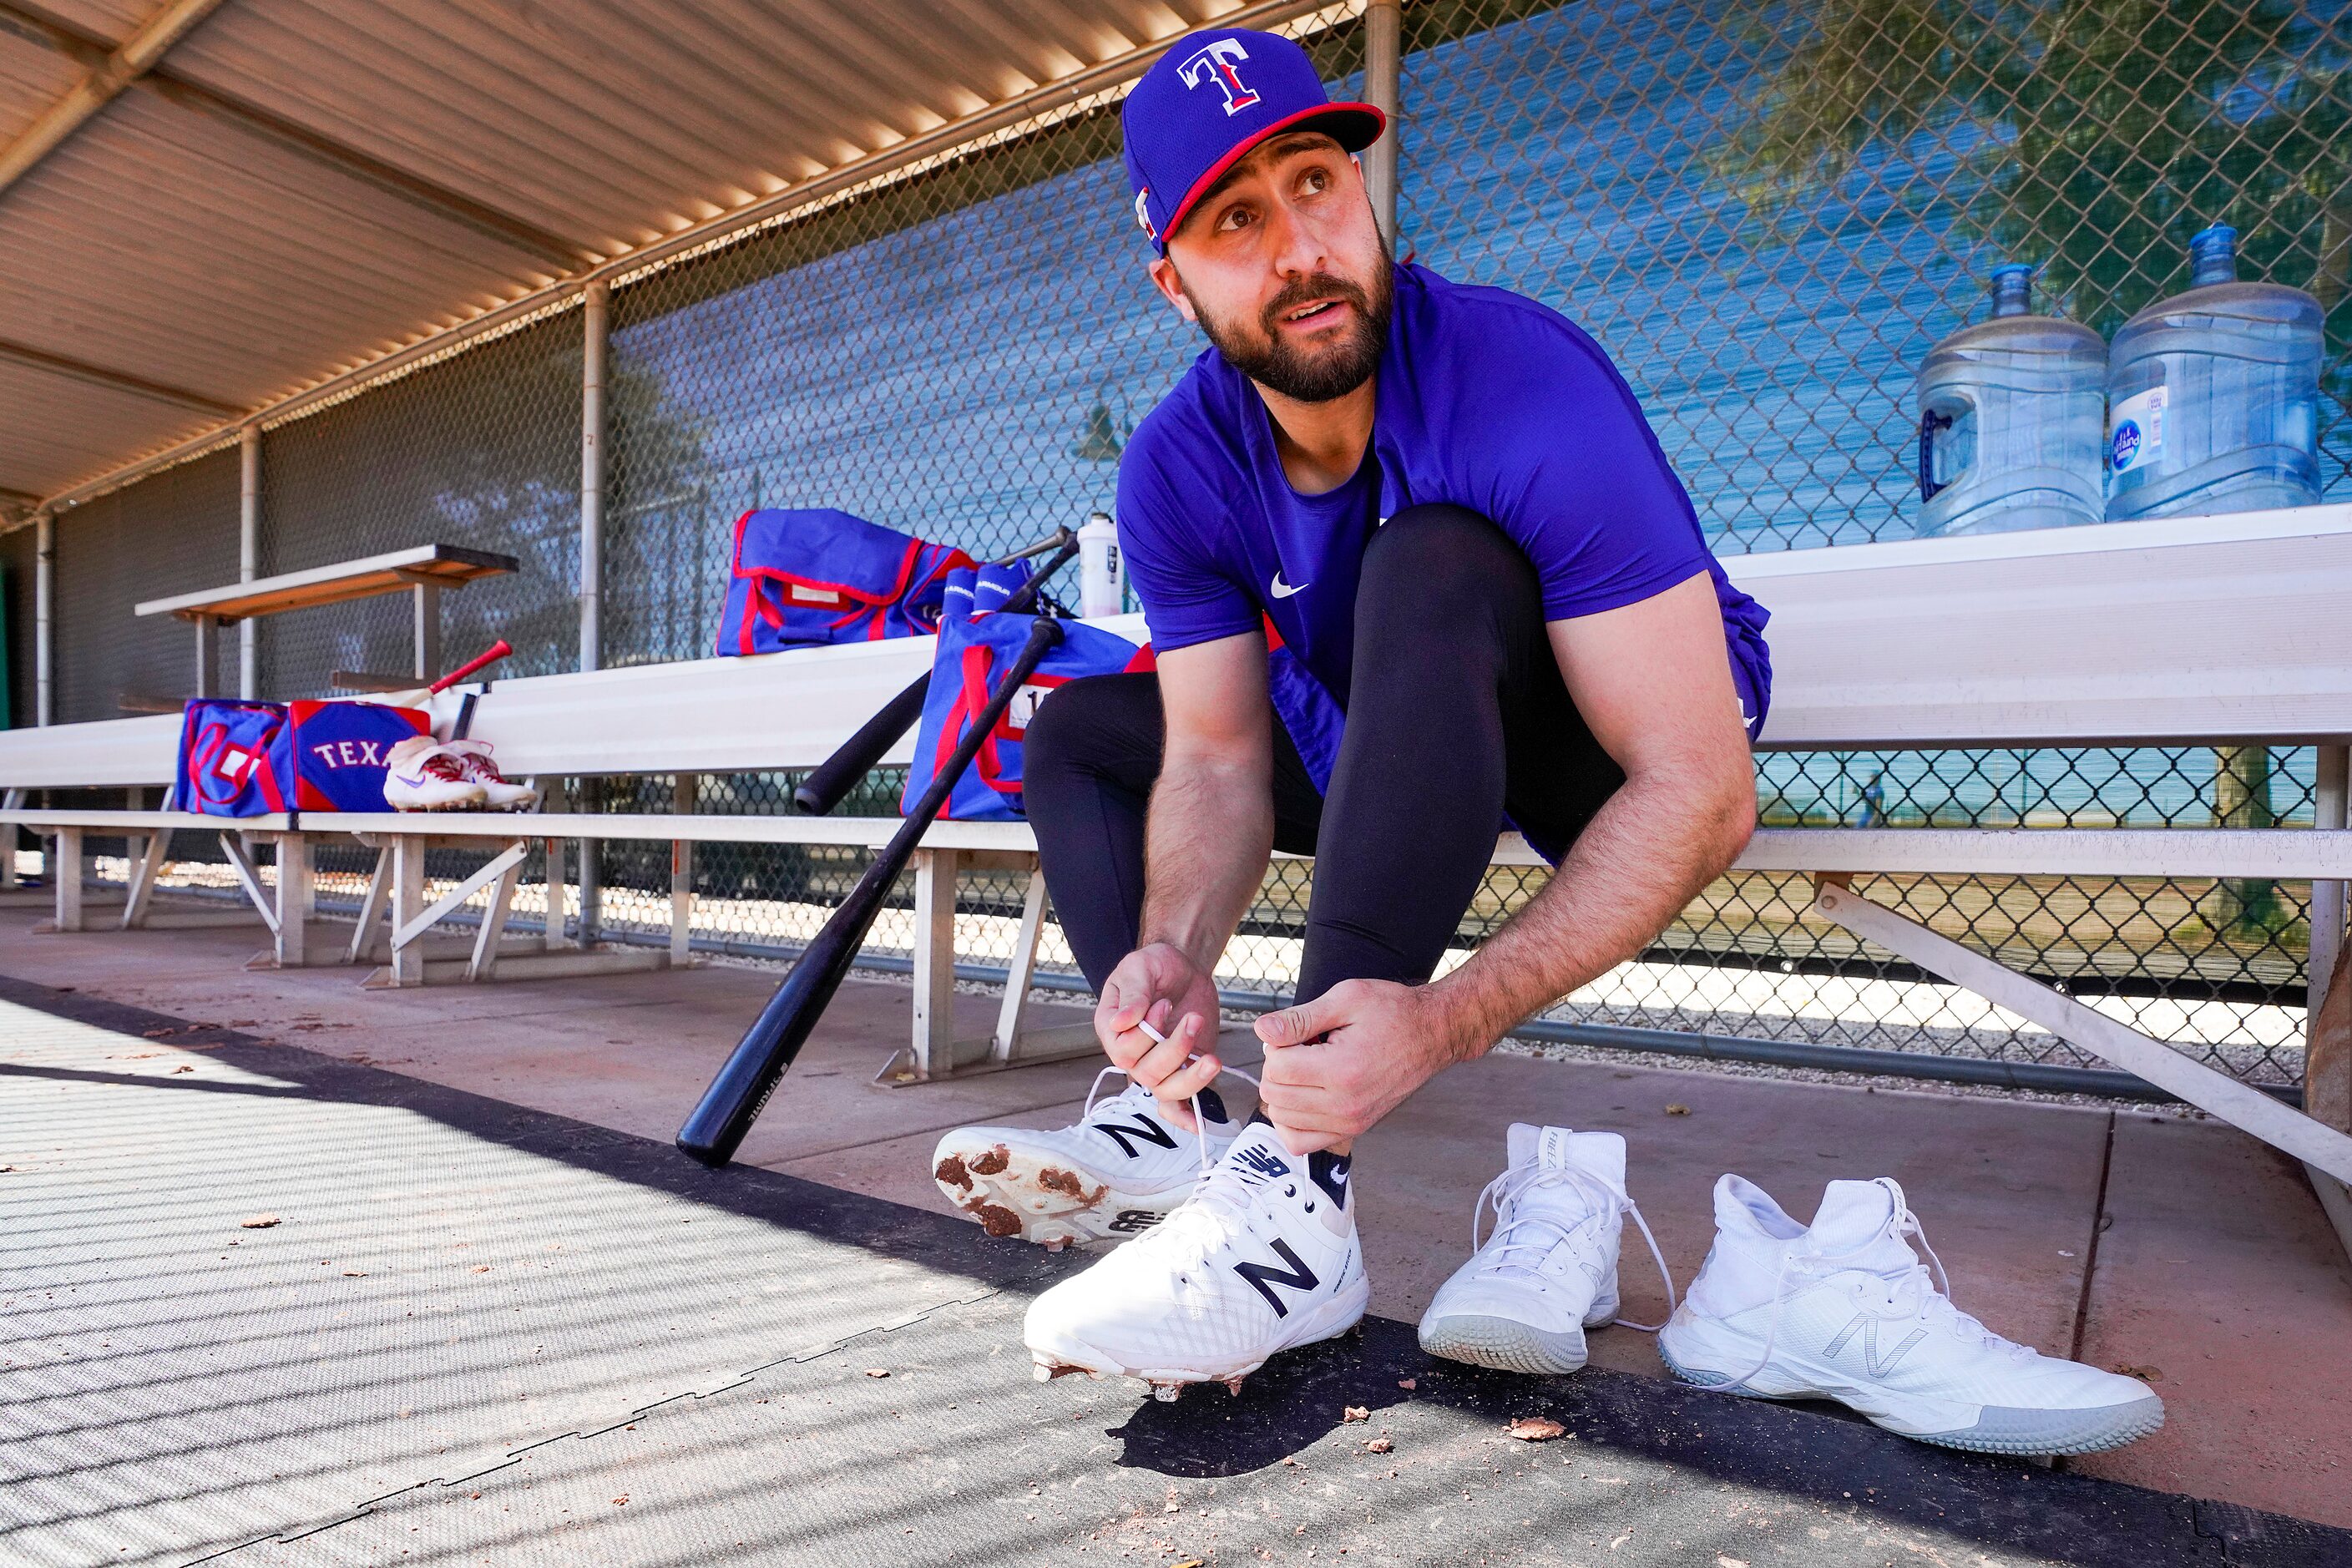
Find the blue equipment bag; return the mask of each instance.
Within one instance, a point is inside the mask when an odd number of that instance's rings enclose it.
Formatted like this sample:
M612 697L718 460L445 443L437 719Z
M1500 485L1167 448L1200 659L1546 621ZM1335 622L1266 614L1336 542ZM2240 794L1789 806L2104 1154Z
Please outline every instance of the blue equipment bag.
M185 703L171 809L225 817L251 817L292 810L296 779L292 748L293 727L283 704L196 698Z
M962 551L922 541L835 510L765 510L747 511L736 522L730 586L714 650L721 657L754 655L791 647L931 634L940 623L947 574L974 563Z
M432 731L428 710L367 702L305 700L293 702L289 711L297 809L308 812L381 812L387 809L383 793L388 754L398 742Z
M968 572L958 572L949 597L950 617L941 625L932 674L901 806L902 813L928 788L936 773L965 737L971 721L986 707L999 670L1011 665L1026 643L1034 617L1027 614L960 613ZM940 818L966 821L1009 821L1022 819L1022 741L1039 707L1055 688L1080 678L1150 668L1150 653L1115 634L1066 619L1062 642L1051 650L1016 695L971 767L955 784ZM983 567L972 585L981 605L1000 604L1026 579L1026 569Z

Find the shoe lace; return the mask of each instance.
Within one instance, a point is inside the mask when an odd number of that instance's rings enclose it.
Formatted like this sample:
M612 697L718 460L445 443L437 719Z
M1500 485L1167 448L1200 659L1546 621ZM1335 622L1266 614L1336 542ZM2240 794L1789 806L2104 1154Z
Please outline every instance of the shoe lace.
M1773 1288L1774 1305L1761 1357L1744 1374L1721 1386L1729 1391L1748 1385L1771 1362L1789 1295L1786 1288L1791 1273L1811 1272L1833 1273L1890 1237L1906 1245L1915 1238L1927 1258L1924 1264L1914 1255L1909 1269L1887 1279L1885 1303L1893 1317L1937 1317L1989 1347L2024 1360L2036 1352L1998 1335L1951 1302L1948 1273L1925 1235L1923 1225L1910 1209L1899 1184L1883 1176L1875 1180L1892 1197L1892 1213L1875 1233L1853 1247L1832 1251L1807 1248L1784 1248Z
M1474 1205L1472 1252L1480 1251L1485 1214L1491 1205L1495 1219L1495 1249L1486 1268L1529 1270L1554 1246L1570 1239L1574 1230L1596 1219L1604 1225L1621 1215L1631 1215L1650 1250L1665 1288L1670 1315L1676 1306L1676 1290L1670 1271L1639 1207L1624 1191L1591 1172L1572 1166L1549 1167L1533 1163L1507 1170L1487 1184ZM1518 1201L1529 1192L1545 1187L1566 1187L1587 1200L1588 1220L1566 1226L1547 1215L1517 1214ZM1664 1324L1642 1324L1620 1316L1615 1324L1654 1334Z
M419 764L419 772L446 782L458 783L469 782L466 766L452 753L446 752L435 752L424 758Z
M1093 1114L1105 1080L1115 1074L1129 1079L1129 1087L1114 1097L1112 1102L1136 1096L1148 1100L1157 1099L1126 1069L1114 1064L1100 1070L1089 1090L1081 1116L1082 1121ZM1215 1163L1209 1153L1206 1134L1206 1121L1198 1093L1188 1098L1192 1115L1199 1169L1202 1177L1211 1174ZM1228 1066L1223 1068L1220 1076L1231 1075L1262 1090L1260 1080L1244 1070ZM1141 1031L1157 1042L1166 1043L1166 1037L1148 1023L1139 1023ZM1196 1052L1187 1057L1188 1061L1200 1059Z

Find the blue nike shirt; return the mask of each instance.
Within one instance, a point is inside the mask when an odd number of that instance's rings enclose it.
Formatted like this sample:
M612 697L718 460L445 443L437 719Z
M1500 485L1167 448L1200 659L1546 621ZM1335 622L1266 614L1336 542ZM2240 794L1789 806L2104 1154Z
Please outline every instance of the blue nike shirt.
M1350 683L1353 608L1362 555L1380 521L1416 503L1452 502L1485 515L1517 542L1538 570L1547 620L1578 617L1643 600L1704 570L1711 575L1722 614L1731 668L1752 737L1766 715L1770 675L1764 608L1731 584L1707 548L1694 509L1629 388L1605 353L1584 331L1545 305L1500 289L1454 284L1417 265L1396 268L1391 335L1379 368L1373 433L1362 468L1335 491L1306 497L1291 488L1278 460L1270 416L1254 386L1212 346L1136 430L1119 467L1118 522L1122 548L1158 649L1171 650L1272 626L1274 704L1319 788L1328 788Z

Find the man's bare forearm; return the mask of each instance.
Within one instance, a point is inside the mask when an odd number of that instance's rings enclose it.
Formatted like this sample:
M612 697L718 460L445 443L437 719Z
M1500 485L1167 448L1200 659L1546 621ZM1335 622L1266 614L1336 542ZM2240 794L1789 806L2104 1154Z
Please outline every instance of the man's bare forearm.
M1479 1056L1517 1023L1640 952L1706 884L1724 872L1747 842L1754 822L1752 775L1744 782L1728 776L1690 783L1653 780L1627 783L1597 813L1550 880L1460 968L1426 988L1445 1019L1458 1057Z
M1213 971L1262 879L1272 851L1274 823L1270 794L1257 770L1213 760L1171 760L1163 769L1150 800L1147 827L1147 885L1139 943L1167 942L1186 953L1205 973Z

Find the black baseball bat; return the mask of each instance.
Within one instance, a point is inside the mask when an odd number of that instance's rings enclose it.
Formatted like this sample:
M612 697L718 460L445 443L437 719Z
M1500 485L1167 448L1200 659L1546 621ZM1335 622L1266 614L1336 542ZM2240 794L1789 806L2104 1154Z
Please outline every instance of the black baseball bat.
M1056 620L1042 616L970 729L886 847L809 945L707 1089L675 1140L680 1151L713 1168L728 1164L850 970L897 877L1024 683L1064 635Z
M828 815L900 738L919 721L931 674L928 669L866 722L793 791L793 805L801 815ZM1045 582L1078 552L1075 535L1062 528L1053 538L992 563L1002 564L1053 548L1054 556L999 608L1005 613L1025 613L1033 608Z

